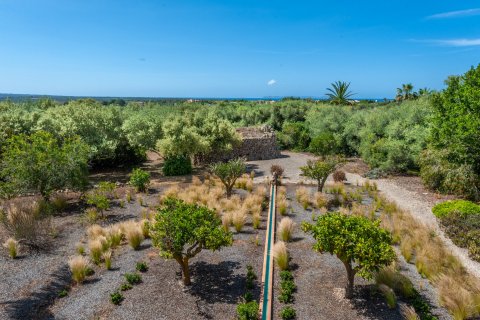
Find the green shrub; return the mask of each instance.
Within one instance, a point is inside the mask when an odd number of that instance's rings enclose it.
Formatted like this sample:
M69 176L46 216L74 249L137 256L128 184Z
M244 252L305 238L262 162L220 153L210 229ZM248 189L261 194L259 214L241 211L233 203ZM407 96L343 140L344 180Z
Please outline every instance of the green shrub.
M124 299L123 295L119 292L117 291L110 295L111 301L114 305L120 305L121 303Z
M296 310L289 306L285 306L280 312L280 317L284 320L291 320L295 319L296 315Z
M470 215L480 215L480 206L470 201L462 200L449 200L451 201L446 201L438 204L433 207L432 211L437 218L443 218L455 212L456 212L463 216Z
M243 297L244 301L248 303L249 302L253 301L253 295L251 291L247 291L244 295Z
M139 274L135 273L126 273L124 276L126 280L129 284L133 285L141 283L142 279L142 278Z
M258 303L255 301L249 301L251 302L240 303L237 307L237 313L239 320L256 320L258 319L259 307Z
M60 291L57 296L59 297L57 298L63 298L67 296L68 296L68 289L64 289Z
M336 154L338 151L338 147L335 139L332 133L326 132L321 134L314 137L310 143L309 147L309 151L317 155L325 156L330 155Z
M294 299L293 294L296 290L296 286L293 280L282 280L280 284L281 290L279 297L279 301L283 303L292 303Z
M130 283L126 282L127 283L122 283L120 287L120 290L123 291L127 291L133 288L133 287Z
M282 281L289 281L293 280L293 276L291 272L292 271L285 270L280 272L280 277Z
M145 192L150 182L150 174L147 172L139 168L135 168L130 175L130 183L136 190L141 192Z
M171 156L166 158L164 164L162 168L163 174L166 176L171 176L186 175L192 173L192 166L190 157L186 156Z
M144 272L148 271L149 268L148 267L147 263L143 261L139 262L137 262L136 265L136 270L140 272Z
M282 127L282 131L277 133L277 138L279 145L281 149L287 149L291 150L304 151L308 148L310 141L310 137L304 123L300 122L290 123L292 122L285 122Z

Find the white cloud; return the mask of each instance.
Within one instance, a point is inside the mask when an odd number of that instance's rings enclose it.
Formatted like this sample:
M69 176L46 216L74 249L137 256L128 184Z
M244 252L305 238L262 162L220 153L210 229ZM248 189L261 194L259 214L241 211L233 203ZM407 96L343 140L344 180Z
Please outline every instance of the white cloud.
M430 40L412 40L415 42L420 42L432 44L441 46L458 47L465 47L480 46L480 38L472 39L458 38L460 39L452 39Z
M436 14L426 17L426 19L441 19L452 18L469 16L473 16L480 15L480 8L475 8L471 9L467 9L465 10L453 11Z
M276 80L272 79L268 81L267 84L268 86L272 86L276 84L278 82Z

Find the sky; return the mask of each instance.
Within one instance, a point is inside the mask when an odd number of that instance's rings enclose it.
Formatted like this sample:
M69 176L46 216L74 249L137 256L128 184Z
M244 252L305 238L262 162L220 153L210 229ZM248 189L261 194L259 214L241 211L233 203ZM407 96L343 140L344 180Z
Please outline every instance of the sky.
M356 98L392 98L401 83L412 83L416 89L425 87L440 90L448 76L461 74L480 63L480 1L408 1L343 1L223 0L128 1L124 0L0 0L0 93L98 96L177 97L235 97L239 98L281 96L323 97L331 83L338 80L349 82Z

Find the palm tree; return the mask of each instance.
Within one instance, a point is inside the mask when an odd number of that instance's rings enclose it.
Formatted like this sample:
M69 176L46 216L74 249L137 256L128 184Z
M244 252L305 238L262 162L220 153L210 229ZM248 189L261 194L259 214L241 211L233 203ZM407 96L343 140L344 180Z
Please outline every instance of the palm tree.
M425 87L426 88L423 88L419 89L418 93L420 96L424 96L429 95L432 93L432 90Z
M331 84L331 88L327 88L328 93L327 91L326 95L329 97L329 101L333 104L348 104L348 98L349 98L355 94L348 90L349 89L350 83L345 82L341 81L337 81Z
M408 99L412 98L413 85L410 83L406 84L402 84L403 92L403 96L404 100L408 100Z

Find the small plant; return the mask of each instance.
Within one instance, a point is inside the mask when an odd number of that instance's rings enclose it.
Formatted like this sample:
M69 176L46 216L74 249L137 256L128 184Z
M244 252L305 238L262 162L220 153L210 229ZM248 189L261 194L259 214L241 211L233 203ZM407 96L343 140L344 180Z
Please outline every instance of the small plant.
M325 197L321 192L316 192L314 196L314 199L316 207L319 209L327 206L328 202L328 201Z
M279 297L279 301L283 303L292 303L293 301L293 294L296 290L296 286L294 282L292 277L292 279L286 280L282 280L280 286L281 284L281 291Z
M110 295L111 301L114 305L120 305L121 303L124 299L123 295L120 292L116 291Z
M65 197L65 196L58 194L60 195L55 196L51 201L51 204L56 212L63 212L66 208L68 204L67 200Z
M283 216L287 214L288 206L288 201L284 198L280 198L280 200L278 202L278 207L279 213Z
M110 207L110 202L108 198L101 190L97 189L96 189L86 194L86 200L87 204L92 205L99 211L100 211L102 217L103 217L103 213L104 211L109 209ZM92 211L86 211L86 215L91 222L96 214ZM97 218L98 220L98 215Z
M258 318L259 306L257 302L255 301L249 301L251 302L240 303L237 307L237 313L239 320L257 320Z
M117 226L111 226L107 231L106 235L107 243L108 243L110 248L114 248L118 247L121 243L123 235L119 227Z
M280 317L284 320L291 320L295 319L296 315L296 310L289 306L285 306L280 312Z
M246 283L246 287L248 290L252 290L254 287L254 281L258 278L253 270L253 268L251 265L247 265L247 272Z
M125 225L125 236L129 244L134 250L138 250L141 244L144 239L143 232L140 226L132 221L131 223Z
M85 255L85 246L81 243L77 243L76 248L76 252L80 255Z
M103 245L100 239L95 239L90 241L89 242L90 257L91 257L93 262L98 265L101 261L103 251Z
M136 263L136 270L140 272L147 272L149 268L148 267L147 263L143 261L141 261Z
M119 205L121 208L125 208L125 199L124 201L123 199L119 201Z
M409 306L405 304L401 304L400 307L400 312L404 319L407 320L420 320L420 318L413 307Z
M333 174L333 178L336 183L342 183L340 182L346 181L346 175L344 171L340 170L336 170Z
M57 293L58 298L63 298L67 296L68 296L68 290L66 289L61 290L58 294Z
M293 231L295 224L291 218L285 217L280 221L278 229L278 233L281 240L287 242L291 240Z
M232 225L233 221L233 213L231 212L224 212L221 219L222 223L222 226L225 231L228 232L231 225Z
M129 203L133 202L132 201L132 194L131 190L127 190L126 195L126 201Z
M253 301L253 295L251 291L247 291L243 296L243 298L245 302L249 302Z
M234 212L232 218L232 222L237 232L241 232L246 221L246 215L245 211L242 210L238 210Z
M107 250L109 251L104 252L102 256L105 264L105 266L107 270L111 270L112 266L112 252L111 250Z
M141 192L145 192L147 189L148 185L150 182L150 174L147 172L139 168L135 168L137 169L133 169L132 173L130 175L130 183L137 191Z
M8 238L3 245L8 251L11 258L14 259L17 257L18 253L18 248L19 246L18 241L17 241L13 238Z
M72 279L76 282L74 283L81 284L85 280L88 274L89 264L88 259L83 256L76 256L72 258L68 261L68 263L69 267L72 274Z
M392 309L396 307L396 303L397 301L396 296L393 290L389 287L383 284L380 284L378 287L379 291L381 292L385 299L389 308Z
M144 219L140 221L140 226L142 230L143 237L146 239L150 238L150 233L149 235L150 227L150 223L148 219Z
M120 287L120 290L123 291L127 291L133 288L133 287L130 283L126 282L127 283L122 283Z
M142 277L138 274L136 273L126 273L124 276L127 282L132 285L138 284L142 281Z
M257 213L256 213L252 215L252 224L254 229L258 229L260 227L261 221L261 215Z
M287 248L284 241L279 241L274 244L272 251L274 259L278 266L280 270L286 270L288 269L289 257L287 249Z

